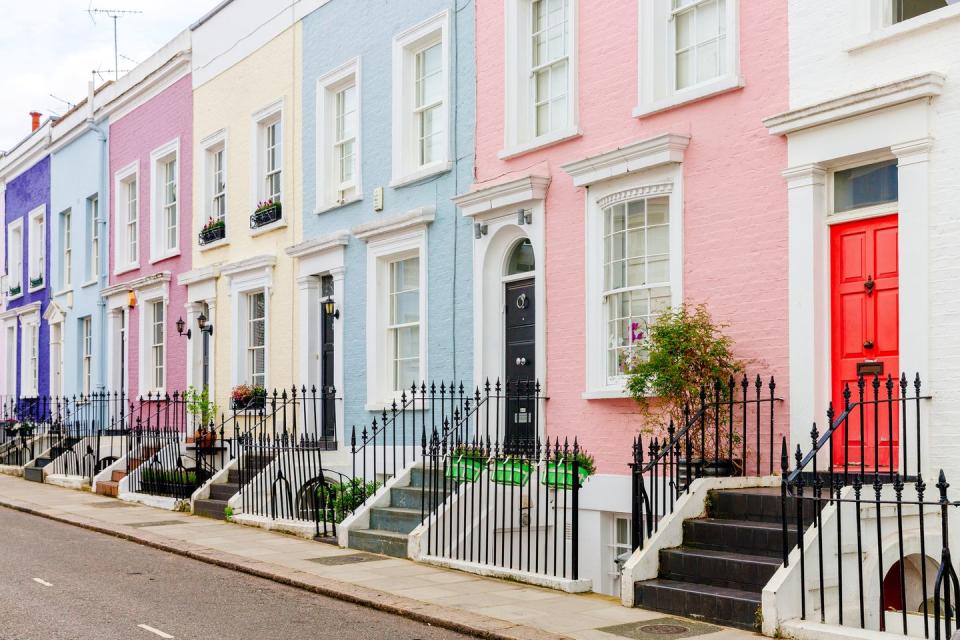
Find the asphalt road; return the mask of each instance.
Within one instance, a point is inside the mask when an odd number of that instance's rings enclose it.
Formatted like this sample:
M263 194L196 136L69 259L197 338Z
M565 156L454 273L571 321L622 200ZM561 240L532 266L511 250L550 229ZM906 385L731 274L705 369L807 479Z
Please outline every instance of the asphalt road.
M465 636L364 607L328 598L46 519L0 508L0 640L117 640L200 639L261 640L356 639L425 640L461 638Z

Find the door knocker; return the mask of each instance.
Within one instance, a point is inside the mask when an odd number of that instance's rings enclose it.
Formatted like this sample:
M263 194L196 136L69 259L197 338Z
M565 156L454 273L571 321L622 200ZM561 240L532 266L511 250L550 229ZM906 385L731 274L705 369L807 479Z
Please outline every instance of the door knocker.
M521 310L525 309L527 306L527 297L525 293L521 293L516 300L516 307Z
M864 288L866 289L868 297L872 296L875 286L875 282L872 278L872 275L868 275L868 277L864 284Z

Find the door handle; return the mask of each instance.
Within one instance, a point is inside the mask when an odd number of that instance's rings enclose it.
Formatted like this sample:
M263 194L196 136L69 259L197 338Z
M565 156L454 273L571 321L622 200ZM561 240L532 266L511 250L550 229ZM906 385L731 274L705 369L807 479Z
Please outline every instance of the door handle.
M525 366L527 363L527 359L524 357L517 357L515 362L517 366Z
M863 344L863 348L867 349L871 349L874 348L874 342L870 340L866 340Z

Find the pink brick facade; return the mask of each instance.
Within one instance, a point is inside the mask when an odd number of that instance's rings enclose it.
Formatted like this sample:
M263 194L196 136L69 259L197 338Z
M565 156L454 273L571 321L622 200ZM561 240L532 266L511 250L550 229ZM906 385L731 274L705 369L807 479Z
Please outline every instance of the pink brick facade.
M728 333L736 339L739 356L752 362L750 370L776 376L779 396L787 397L787 192L780 171L786 164L786 143L768 135L761 119L788 107L786 3L770 0L739 3L741 88L640 118L632 117L638 94L638 0L580 1L576 28L580 137L504 160L497 159L504 146L504 2L482 2L477 5L477 130L476 189L501 180L503 175L548 171L551 179L545 202L545 275L548 299L546 340L547 376L546 430L550 437L574 437L597 458L600 473L626 473L631 443L641 426L633 401L622 399L582 399L586 389L584 188L575 187L562 165L665 133L690 136L683 163L683 298L692 303L706 303L717 320L729 323Z
M183 391L186 387L188 339L177 334L175 323L182 316L186 298L186 288L177 284L177 275L191 270L192 228L192 85L189 73L111 123L109 137L110 237L110 289L152 275L168 273L165 331L165 350L166 392ZM151 238L153 226L155 185L152 169L152 152L178 140L177 172L179 217L178 228L179 250L178 255L151 262ZM139 267L117 274L117 174L138 162L139 244ZM127 328L127 353L128 389L131 394L147 392L147 385L141 385L141 316L144 312L143 300L138 300L137 305L128 311Z

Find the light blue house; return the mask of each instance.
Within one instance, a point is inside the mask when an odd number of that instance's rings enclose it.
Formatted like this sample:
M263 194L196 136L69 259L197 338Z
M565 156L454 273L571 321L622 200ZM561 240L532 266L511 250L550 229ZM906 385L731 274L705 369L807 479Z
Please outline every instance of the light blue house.
M364 425L414 383L463 381L469 390L472 376L472 261L473 225L459 213L450 198L466 191L472 183L475 121L474 8L472 1L424 0L414 3L383 0L340 0L326 4L303 19L303 241L287 251L297 259L300 318L299 325L300 377L308 385L337 388L336 431L326 428L326 435L349 441L351 425Z
M56 123L52 128L50 234L52 252L50 261L51 299L46 314L50 327L52 384L58 395L79 396L104 391L106 378L105 309L99 290L107 283L108 232L107 227L108 195L106 185L107 137L108 128L105 122L97 124L88 98ZM97 101L104 99L101 91L96 97Z

